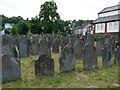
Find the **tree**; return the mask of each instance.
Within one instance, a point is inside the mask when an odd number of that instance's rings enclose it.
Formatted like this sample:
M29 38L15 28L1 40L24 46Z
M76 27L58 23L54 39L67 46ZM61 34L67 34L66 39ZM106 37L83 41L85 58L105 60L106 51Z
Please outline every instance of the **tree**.
M40 10L41 8L39 15L39 17L42 27L44 33L50 33L55 32L56 34L59 30L58 26L59 24L60 17L58 13L57 12L57 7L56 3L52 0L53 1L46 1L42 6L41 4Z
M19 30L19 34L23 34L24 35L28 33L29 31L29 26L27 22L23 20L20 20L17 25L17 26Z
M30 22L31 33L35 34L39 34L43 32L42 26L40 21L38 17L36 15L36 17L31 19Z
M14 35L18 35L19 33L19 29L15 24L10 31L10 33Z

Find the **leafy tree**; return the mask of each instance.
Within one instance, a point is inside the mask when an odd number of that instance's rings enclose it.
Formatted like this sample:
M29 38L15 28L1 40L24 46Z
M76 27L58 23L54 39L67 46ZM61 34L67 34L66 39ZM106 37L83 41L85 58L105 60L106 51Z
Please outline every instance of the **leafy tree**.
M14 35L18 35L19 33L19 29L15 24L10 31L10 33Z
M75 22L75 27L82 26L80 25L84 24L84 20L79 20Z
M23 34L24 35L28 33L29 31L29 26L27 22L23 20L20 20L17 25L17 26L19 30L19 34Z
M31 33L35 34L39 34L43 32L42 26L40 21L38 17L36 15L36 17L31 19L30 22Z
M41 22L42 28L44 33L52 33L54 31L56 34L59 30L59 28L58 28L60 17L58 13L57 12L57 7L56 3L52 0L53 1L47 1L42 5L41 5L40 9L41 9L39 14L39 18Z

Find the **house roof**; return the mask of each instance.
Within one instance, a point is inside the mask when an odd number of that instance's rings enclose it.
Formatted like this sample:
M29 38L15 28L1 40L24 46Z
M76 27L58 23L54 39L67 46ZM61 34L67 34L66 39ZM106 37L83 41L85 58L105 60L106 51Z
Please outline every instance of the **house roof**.
M99 14L106 13L104 12L109 12L117 10L120 10L120 5L114 5L116 6L107 7L103 9L103 10L98 13Z
M96 23L100 23L109 22L116 21L120 21L120 14L118 15L116 15L104 17L100 17L93 22L93 24Z

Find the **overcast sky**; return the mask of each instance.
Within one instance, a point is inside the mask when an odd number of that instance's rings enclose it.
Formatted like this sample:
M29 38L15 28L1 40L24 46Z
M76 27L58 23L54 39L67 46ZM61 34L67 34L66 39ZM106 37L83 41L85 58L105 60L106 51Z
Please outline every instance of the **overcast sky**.
M72 20L77 19L75 20L81 19L87 20L85 19L93 20L95 19L99 16L96 14L106 7L111 6L117 5L120 0L54 0L56 3L58 7L58 12L63 20ZM24 19L34 17L39 14L40 10L40 5L42 4L46 1L51 1L49 0L0 0L0 14L3 14L8 17L17 16L22 16Z

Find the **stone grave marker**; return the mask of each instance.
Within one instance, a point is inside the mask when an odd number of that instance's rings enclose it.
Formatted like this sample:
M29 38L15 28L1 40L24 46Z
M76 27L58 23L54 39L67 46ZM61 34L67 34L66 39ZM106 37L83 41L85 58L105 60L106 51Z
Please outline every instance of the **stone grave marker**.
M60 40L57 38L56 37L53 43L52 50L53 53L59 53L59 48Z
M97 57L96 49L93 44L94 43L87 43L85 46L85 47L83 51L83 69L86 70L90 70L97 69L98 68L98 64Z
M48 55L43 54L41 55L40 55L38 60L36 61L35 62L35 74L36 76L43 75L53 75L54 73L54 60L49 57Z
M106 39L104 45L103 49L102 50L102 62L104 67L108 67L112 65L113 64L112 57L112 52L109 41L107 40L109 39Z
M116 55L116 65L117 63L120 67L120 45L118 48L117 46Z
M52 57L51 54L51 49L50 48L47 40L46 37L42 37L40 40L38 47L38 54L40 55L44 54L49 56L51 58Z
M2 38L2 56L1 54L2 60L2 82L7 81L21 80L21 73L20 60L18 58L18 53L14 44L13 38L11 36L7 35L3 35Z
M74 52L74 56L75 54L76 59L82 59L83 46L83 45L82 41L78 38L76 38L76 39L73 46Z
M60 68L60 73L69 72L75 70L75 63L76 59L73 52L73 46L71 44L67 44L69 45L66 45L61 53L61 56L59 60L59 66L60 64L59 70Z
M19 45L19 50L20 58L27 57L28 55L28 49L27 40L25 36L23 36L20 38Z

